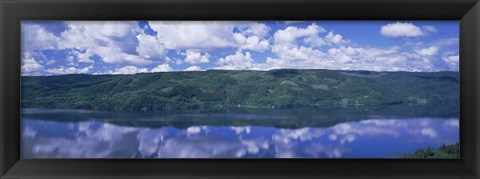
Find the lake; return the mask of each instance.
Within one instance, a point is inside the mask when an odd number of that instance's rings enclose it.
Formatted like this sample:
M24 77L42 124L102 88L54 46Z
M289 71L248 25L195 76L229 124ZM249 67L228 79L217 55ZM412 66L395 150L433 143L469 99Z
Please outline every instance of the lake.
M415 106L401 105L369 107L364 106L354 107L323 107L304 109L259 109L237 108L202 111L192 111L144 113L55 109L22 109L22 129L21 158L28 158L397 158L421 148L430 147L436 148L442 144L453 144L459 142L459 131L458 104L452 105L419 105Z

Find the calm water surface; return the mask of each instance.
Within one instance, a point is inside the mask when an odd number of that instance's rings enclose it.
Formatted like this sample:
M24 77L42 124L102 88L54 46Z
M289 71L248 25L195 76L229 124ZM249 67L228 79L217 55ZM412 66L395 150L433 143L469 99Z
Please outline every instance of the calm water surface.
M287 110L235 109L212 111L150 113L131 113L70 110L22 109L22 158L396 158L424 147L439 147L442 143L451 144L459 142L459 129L458 110L453 106L390 106L380 107L303 109Z

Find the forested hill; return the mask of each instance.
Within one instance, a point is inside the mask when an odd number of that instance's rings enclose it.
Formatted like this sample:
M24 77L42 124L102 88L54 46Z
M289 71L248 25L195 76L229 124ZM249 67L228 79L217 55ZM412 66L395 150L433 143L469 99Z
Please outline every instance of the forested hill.
M152 111L186 109L204 109L228 107L278 108L314 107L326 105L330 106L369 105L388 105L405 104L418 105L444 103L457 103L459 90L459 72L381 72L359 71L305 70L284 69L267 71L232 71L216 70L189 72L171 72L149 73L130 75L75 75L22 77L22 107L57 108L135 111Z

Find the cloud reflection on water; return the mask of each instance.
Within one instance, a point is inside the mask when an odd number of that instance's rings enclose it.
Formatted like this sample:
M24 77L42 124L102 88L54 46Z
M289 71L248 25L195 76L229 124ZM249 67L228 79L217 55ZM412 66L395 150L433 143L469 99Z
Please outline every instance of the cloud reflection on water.
M444 119L422 118L420 119L374 119L355 122L342 123L326 128L312 128L308 127L293 129L253 126L196 126L185 128L164 127L158 128L145 128L118 126L112 124L95 121L72 123L24 119L22 134L22 148L23 158L238 158L247 157L302 158L370 158L397 157L423 147L455 143L459 141L459 128L458 119Z

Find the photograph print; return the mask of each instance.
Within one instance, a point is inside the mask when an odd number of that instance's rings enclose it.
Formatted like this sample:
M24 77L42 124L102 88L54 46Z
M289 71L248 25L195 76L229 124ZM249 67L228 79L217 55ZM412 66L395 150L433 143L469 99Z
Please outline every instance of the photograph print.
M459 135L459 21L37 21L21 21L21 158L206 158L333 158L374 159L381 158L460 159Z

